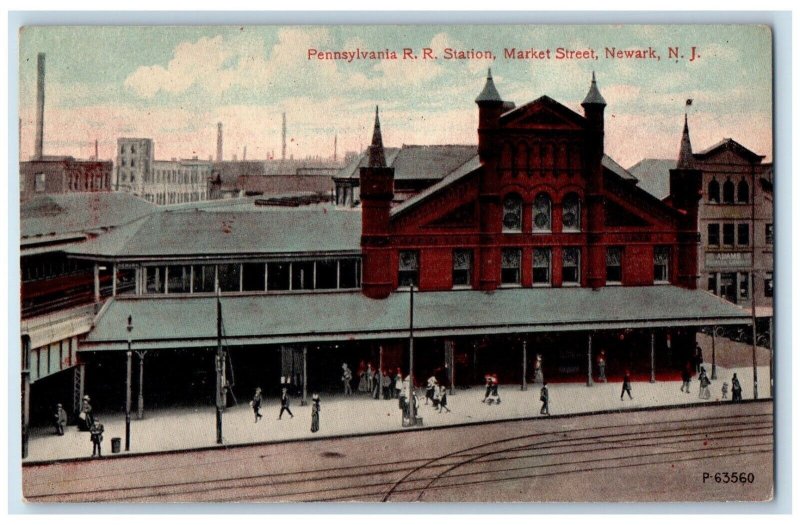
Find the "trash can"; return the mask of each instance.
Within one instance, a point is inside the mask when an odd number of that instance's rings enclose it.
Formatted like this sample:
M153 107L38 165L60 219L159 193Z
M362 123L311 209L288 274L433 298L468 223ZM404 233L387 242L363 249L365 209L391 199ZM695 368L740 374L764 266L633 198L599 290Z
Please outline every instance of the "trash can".
M111 443L112 453L120 453L121 449L121 438L117 437L111 439Z

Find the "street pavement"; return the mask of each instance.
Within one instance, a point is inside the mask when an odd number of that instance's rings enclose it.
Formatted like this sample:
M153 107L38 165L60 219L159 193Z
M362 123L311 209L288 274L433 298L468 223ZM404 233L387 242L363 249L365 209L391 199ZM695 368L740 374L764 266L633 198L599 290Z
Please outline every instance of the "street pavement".
M223 445L235 445L403 431L397 400L373 400L362 393L347 397L340 395L322 397L320 431L311 433L311 408L295 401L291 407L293 418L286 414L279 420L280 403L278 399L267 399L261 406L262 419L255 424L252 410L246 402L225 410L223 416ZM621 383L596 383L591 387L578 383L549 383L551 415L564 415L699 403L720 400L723 381L731 384L732 373L736 372L743 388L743 399L753 398L752 368L717 368L718 379L711 384L711 399L707 401L698 397L699 386L695 376L689 395L680 391L681 381L632 382L632 401L626 396L620 401ZM215 410L213 406L146 411L141 421L132 413L130 453L124 450L125 421L123 413L96 414L104 425L103 458L120 457L128 454L183 450L216 446ZM539 384L531 384L525 392L517 385L501 385L499 405L483 404L484 388L457 389L447 398L451 412L440 413L424 403L424 391L418 390L421 405L419 412L424 427L441 427L481 422L540 417ZM77 427L69 426L64 436L57 436L51 427L32 428L29 443L29 455L22 463L89 457L93 451L88 432L78 432ZM769 398L769 368L761 365L758 369L760 399ZM111 438L122 438L122 452L112 455ZM709 364L706 368L710 377L711 372Z
M555 502L637 502L768 501L773 495L773 414L771 401L693 405L681 407L506 421L387 434L261 444L227 448L120 457L112 461L83 460L23 466L23 495L31 503L103 502L130 503L175 502Z

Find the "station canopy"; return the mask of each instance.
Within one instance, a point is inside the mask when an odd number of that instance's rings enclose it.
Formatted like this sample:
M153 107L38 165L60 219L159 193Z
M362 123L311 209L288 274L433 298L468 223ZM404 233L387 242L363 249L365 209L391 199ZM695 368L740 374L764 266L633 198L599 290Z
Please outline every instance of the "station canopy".
M662 285L641 287L567 288L504 289L491 292L468 290L414 293L414 332L416 337L446 337L519 333L530 333L744 324L749 322L750 312L704 291ZM382 300L369 299L359 292L273 294L220 297L224 331L223 345L229 346L315 343L406 338L409 331L410 293L399 291ZM149 296L111 299L97 316L93 328L81 345L80 351L118 351L127 349L127 318L133 316L132 345L135 350L215 347L217 341L216 320L217 296Z

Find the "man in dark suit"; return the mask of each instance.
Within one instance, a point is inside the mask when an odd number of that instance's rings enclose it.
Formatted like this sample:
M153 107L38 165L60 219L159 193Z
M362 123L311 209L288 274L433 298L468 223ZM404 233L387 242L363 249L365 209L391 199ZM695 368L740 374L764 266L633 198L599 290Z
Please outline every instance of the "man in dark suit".
M545 415L550 416L549 407L549 390L545 381L540 391L540 400L542 404L540 411L540 415Z
M287 389L283 387L281 397L281 408L278 419L280 420L285 410L293 419L293 414L289 408L289 404L290 398Z

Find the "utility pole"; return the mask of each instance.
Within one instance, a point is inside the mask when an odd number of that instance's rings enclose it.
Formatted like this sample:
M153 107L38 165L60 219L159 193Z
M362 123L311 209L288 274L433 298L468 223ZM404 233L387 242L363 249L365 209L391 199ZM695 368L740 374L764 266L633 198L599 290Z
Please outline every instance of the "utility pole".
M409 426L416 426L416 408L414 402L414 376L413 374L414 358L414 286L412 282L410 286L410 298L409 351L409 396L408 400L409 406Z
M222 407L223 400L222 391L223 387L222 368L223 356L221 332L222 332L222 316L221 307L220 288L217 286L217 349L215 363L216 361L216 444L223 444L222 429Z
M131 433L130 429L131 419L131 390L132 368L132 332L133 328L132 321L132 315L128 315L127 336L127 352L126 375L126 394L125 417L125 450L130 451L130 441Z
M750 195L751 201L751 261L750 284L750 293L752 321L752 355L753 377L753 399L758 399L758 381L757 358L757 337L755 289L755 259L756 251L755 246L756 242L755 219L755 205L756 181L753 169L751 169L751 186L752 190Z

